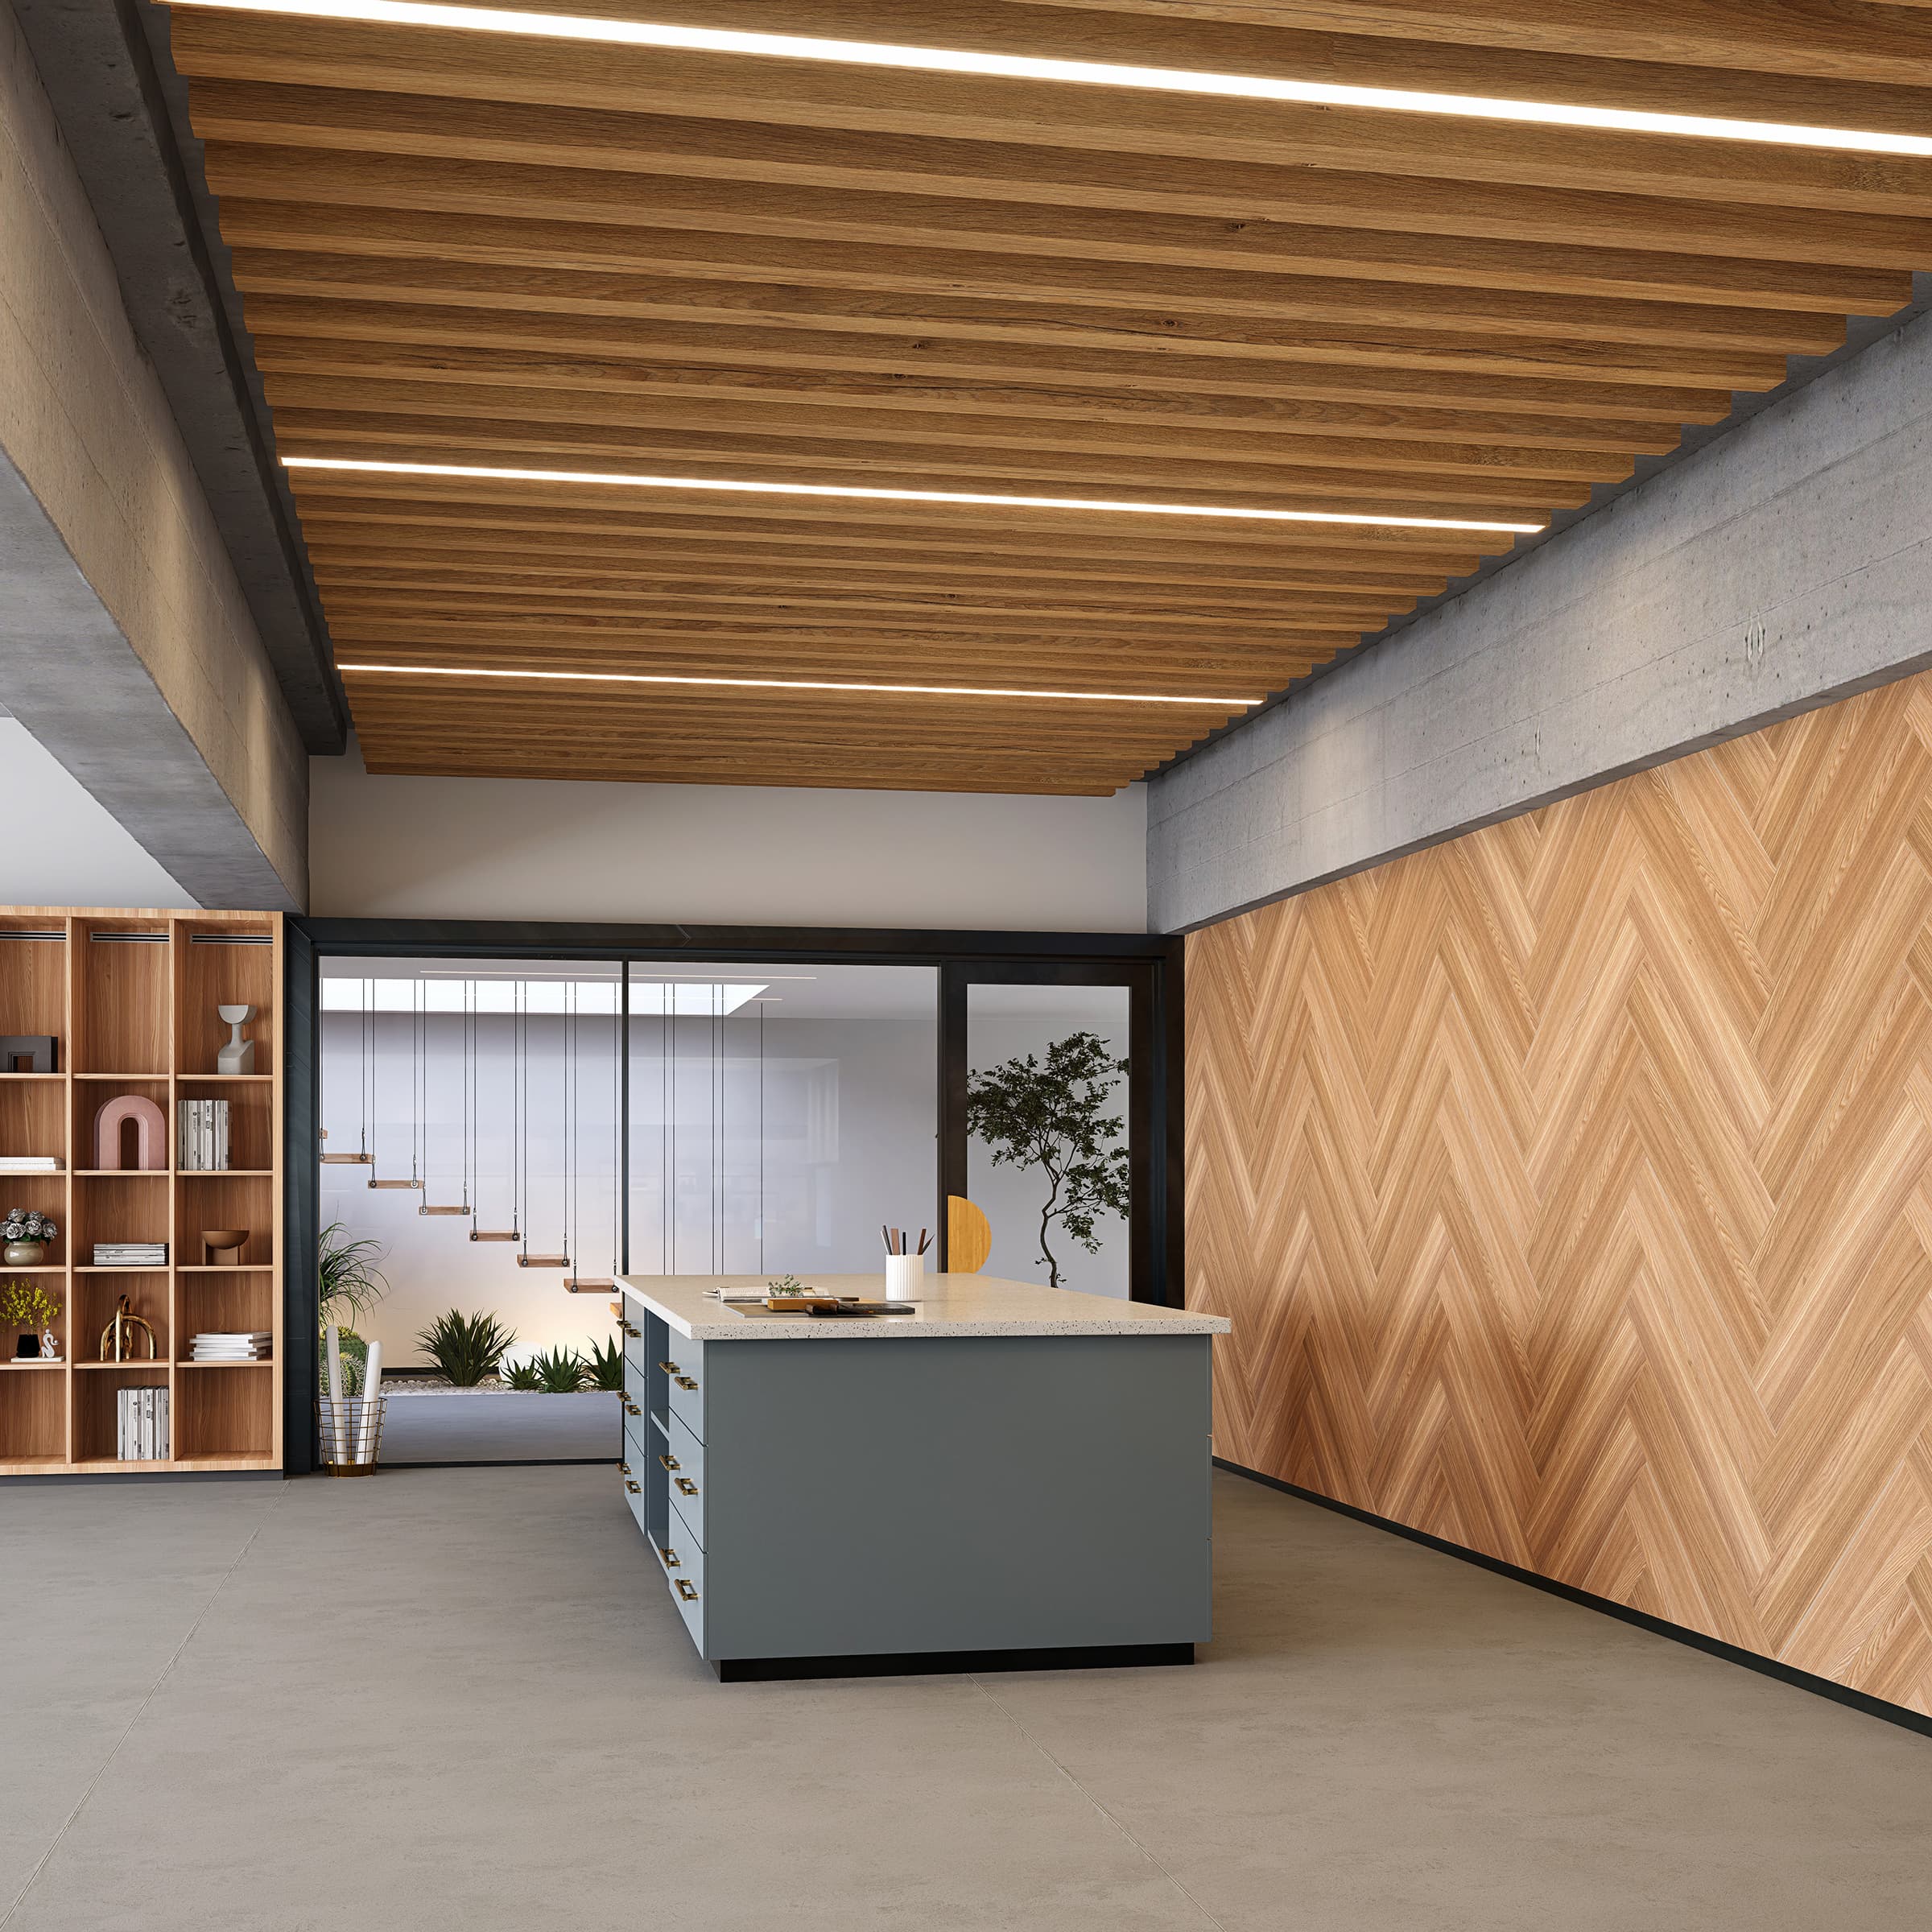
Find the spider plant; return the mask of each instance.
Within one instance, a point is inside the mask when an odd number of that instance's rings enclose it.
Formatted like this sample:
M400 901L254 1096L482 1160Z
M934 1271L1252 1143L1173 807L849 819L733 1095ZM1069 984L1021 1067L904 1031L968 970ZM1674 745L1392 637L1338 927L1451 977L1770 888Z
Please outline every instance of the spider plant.
M494 1315L481 1311L468 1316L452 1308L419 1333L416 1341L452 1385L473 1388L493 1373L515 1338L514 1330L505 1330Z
M387 1290L387 1282L376 1265L384 1250L380 1242L372 1238L349 1240L345 1224L337 1220L322 1231L317 1248L321 1327L324 1329L332 1323L351 1330L356 1320L369 1314Z
M583 1360L591 1387L599 1391L621 1391L625 1385L625 1359L621 1344L613 1337L601 1344L593 1342Z
M576 1351L557 1348L534 1357L532 1365L535 1370L540 1386L544 1393L566 1393L580 1392L584 1386L588 1372L583 1357Z

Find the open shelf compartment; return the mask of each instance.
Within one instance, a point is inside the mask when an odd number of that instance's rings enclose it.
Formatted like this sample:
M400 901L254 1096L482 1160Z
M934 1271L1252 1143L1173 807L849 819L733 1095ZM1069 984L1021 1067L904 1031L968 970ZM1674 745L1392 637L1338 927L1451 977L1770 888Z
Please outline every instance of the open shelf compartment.
M222 1005L251 1006L254 1014L243 1025L243 1037L254 1044L252 1073L264 1077L277 1071L275 1048L279 962L274 924L265 916L259 924L183 919L175 920L175 1068L182 1075L217 1075L218 1055L230 1038L230 1027L217 1013Z
M118 1428L118 1392L125 1388L167 1388L169 1379L168 1364L164 1361L119 1364L89 1372L76 1372L72 1378L72 1455L76 1462L105 1462L121 1466L116 1456ZM131 1468L152 1468L154 1463L129 1461L124 1466Z
M55 1041L52 1064L43 1076L64 1075L68 1067L67 975L69 925L64 915L29 913L0 913L0 1037L17 1040L48 1038ZM11 1052L0 1055L0 1076L19 1077L23 1071Z
M227 1174L189 1173L177 1176L177 1265L184 1268L223 1269L240 1265L265 1266L275 1261L275 1229L277 1191L275 1181L270 1176ZM247 1230L246 1243L229 1259L220 1261L204 1246L204 1232Z
M270 1459L275 1452L276 1367L273 1362L233 1365L180 1365L175 1371L175 1455L180 1460L215 1459L236 1461Z
M165 1366L171 1354L170 1277L167 1269L104 1269L76 1274L72 1285L70 1331L74 1337L72 1352L77 1371L100 1363L102 1335L113 1320L119 1297L127 1297L132 1313L150 1323L155 1335L156 1361ZM144 1366L147 1358L137 1331L135 1342L142 1352L119 1366Z
M23 1464L60 1466L66 1453L66 1376L63 1367L23 1368L0 1365L0 1466ZM7 1331L5 1338L10 1345L12 1331Z
M72 927L72 1071L76 1074L167 1075L171 1061L171 954L167 919L138 915L76 918Z

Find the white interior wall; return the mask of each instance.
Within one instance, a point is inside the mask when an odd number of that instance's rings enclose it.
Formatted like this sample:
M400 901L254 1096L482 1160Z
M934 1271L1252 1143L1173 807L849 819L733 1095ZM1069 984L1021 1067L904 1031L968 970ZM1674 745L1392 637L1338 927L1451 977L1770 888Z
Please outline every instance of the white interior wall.
M312 760L311 801L312 911L325 915L1093 931L1146 930L1145 786L1100 799L369 775L354 746L345 758Z
M7 833L0 844L0 903L76 906L194 907L198 903L164 869L15 718L0 714L0 822Z

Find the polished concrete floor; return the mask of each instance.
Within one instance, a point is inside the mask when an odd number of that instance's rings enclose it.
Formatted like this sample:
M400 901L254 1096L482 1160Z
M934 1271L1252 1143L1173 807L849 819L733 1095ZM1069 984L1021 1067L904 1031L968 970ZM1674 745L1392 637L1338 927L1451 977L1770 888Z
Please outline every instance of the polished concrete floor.
M367 1481L14 1488L0 1493L0 1925L9 1932L430 1932L639 1926L677 1932L1895 1932L1932 1915L1932 1742L1236 1479L1219 1479L1217 1641L1195 1669L720 1686L696 1660L606 1469L391 1470Z
M622 1453L620 1397L613 1392L588 1392L569 1395L481 1390L413 1393L393 1397L386 1406L381 1460L388 1464L481 1461L617 1459Z

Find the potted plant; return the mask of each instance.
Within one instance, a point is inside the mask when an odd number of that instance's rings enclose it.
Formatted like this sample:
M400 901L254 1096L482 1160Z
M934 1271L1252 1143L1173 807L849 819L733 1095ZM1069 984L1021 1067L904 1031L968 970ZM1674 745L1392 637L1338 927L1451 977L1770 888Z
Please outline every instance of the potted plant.
M0 1257L8 1265L22 1267L39 1265L44 1263L47 1245L56 1237L59 1231L54 1221L38 1212L7 1209L3 1222L0 1220L0 1241L6 1244Z
M41 1285L16 1278L0 1286L0 1321L14 1325L21 1330L16 1345L16 1357L27 1359L58 1360L60 1350L52 1328L60 1313L60 1301Z
M318 1252L320 1334L324 1337L330 1324L337 1325L345 1377L344 1397L353 1397L362 1393L368 1344L356 1331L354 1323L369 1314L387 1290L387 1282L376 1265L384 1253L381 1244L373 1238L350 1239L344 1224L336 1220L320 1232ZM326 1393L328 1368L325 1351L318 1354L323 1393Z
M1100 1035L1082 1030L1049 1045L1043 1062L1028 1054L971 1075L967 1104L968 1131L989 1148L994 1164L1040 1169L1048 1184L1038 1232L1041 1257L1053 1287L1059 1287L1062 1270L1048 1241L1056 1221L1071 1239L1091 1253L1100 1250L1094 1224L1102 1213L1126 1217L1130 1201L1128 1149L1119 1142L1124 1121L1104 1112L1110 1095L1127 1070L1127 1061L1113 1058Z

